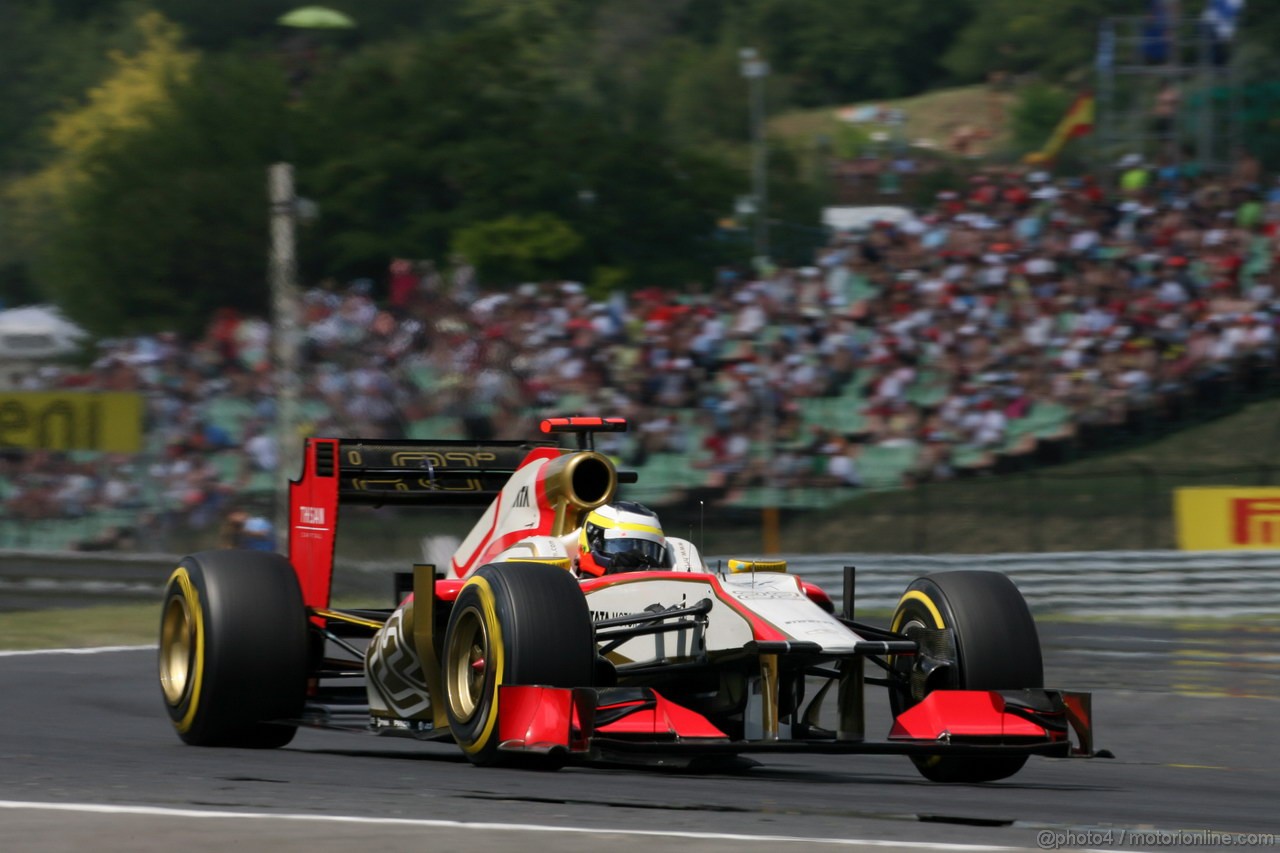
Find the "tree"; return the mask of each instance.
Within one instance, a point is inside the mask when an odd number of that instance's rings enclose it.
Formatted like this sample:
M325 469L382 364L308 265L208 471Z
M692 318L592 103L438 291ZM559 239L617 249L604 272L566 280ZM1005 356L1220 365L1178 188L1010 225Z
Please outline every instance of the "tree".
M94 145L79 162L84 174L67 197L68 225L55 233L41 266L42 278L54 299L76 320L98 333L115 333L175 329L192 334L202 328L213 309L227 305L258 312L266 310L265 268L267 248L266 165L280 158L286 136L284 83L278 67L265 63L206 59L192 69L185 83L173 87L169 100L146 124L124 128Z
M583 239L565 222L552 214L536 213L528 216L508 215L496 220L465 226L454 233L452 243L455 253L475 264L483 276L506 281L551 278L563 273L566 262L582 247Z
M775 72L790 77L790 88L796 104L815 105L916 94L946 76L938 61L958 30L968 22L973 12L969 0L898 0L889 4L876 0L845 0L836 4L825 0L756 0L748 32L774 66Z
M178 28L154 12L112 37L121 47L106 64L108 71L77 103L50 113L42 166L9 185L4 220L23 224L17 266L0 256L0 288L15 293L34 283L92 329L105 332L198 327L211 307L227 304L258 311L266 305L263 277L266 232L263 172L279 158L297 164L300 192L318 203L321 218L302 235L303 278L381 276L390 257L443 257L461 246L482 260L483 272L498 284L538 274L638 283L684 283L725 259L726 245L715 241L716 225L746 186L746 87L737 69L737 50L772 0L659 0L640 9L625 0L464 0L460 3L370 0L350 10L363 26L308 59L306 79L286 85L284 44L265 15L277 6L229 0L213 24L183 0L148 0L197 27L196 42L216 51L202 56L185 46ZM816 203L782 150L770 161L771 218L790 222L816 222ZM51 5L33 35L66 24L62 6L90 15L124 15L135 0L33 0ZM781 109L787 76L798 79L800 64L775 78L770 106ZM364 27L364 21L405 17L387 37ZM813 41L822 27L798 20Z
M4 189L3 204L6 211L7 277L18 290L29 291L28 270L46 297L59 298L59 288L45 275L65 262L59 255L58 241L79 226L70 199L86 182L88 161L99 148L118 133L145 128L163 110L171 86L187 77L197 57L181 47L181 32L160 15L147 11L135 19L130 27L136 51L114 49L108 54L109 72L101 82L87 90L81 102L53 114L47 128L47 144L51 152L41 169L13 180ZM75 315L75 306L66 305L69 314Z
M43 117L68 101L77 98L102 76L108 64L106 54L109 49L122 47L133 21L120 22L109 16L82 21L62 19L53 3L43 0L11 4L5 7L4 27L0 27L0 171L35 169L38 156L48 150Z
M959 79L976 81L983 80L992 72L1024 73L1033 72L1050 79L1060 79L1072 72L1087 68L1095 52L1099 25L1106 16L1141 14L1147 6L1146 0L1043 0L1034 3L1023 0L985 0L977 6L977 12L945 54L944 63Z
M452 248L456 234L509 217L556 217L585 240L572 255L564 256L563 275L587 278L595 267L624 267L637 281L655 275L669 282L706 258L702 245L729 204L736 181L731 170L667 143L658 128L630 131L609 112L563 91L553 61L537 62L525 51L531 35L492 22L398 50L364 51L317 80L302 104L309 121L302 182L324 211L309 251L317 268L341 275L380 275L389 257L441 257Z

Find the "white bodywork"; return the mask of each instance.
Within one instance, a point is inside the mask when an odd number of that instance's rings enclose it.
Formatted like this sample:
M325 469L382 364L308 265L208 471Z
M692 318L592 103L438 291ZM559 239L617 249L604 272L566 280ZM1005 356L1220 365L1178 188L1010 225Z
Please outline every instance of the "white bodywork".
M576 563L579 532L575 531L562 537L546 536L536 536L521 540L496 556L491 562L503 562L527 559L568 559ZM689 541L673 537L666 537L672 561L671 571L706 573L706 569L697 548Z
M584 584L594 621L659 609L691 607L706 598L713 604L706 618L705 648L695 647L693 630L634 637L615 650L629 662L690 659L704 652L710 655L741 652L745 644L757 639L753 619L776 631L786 641L818 643L825 652L850 652L860 638L807 597L795 575L771 573L720 575L694 572L687 578L647 576L643 573L617 575Z
M671 566L579 579L597 630L598 650L619 667L619 676L637 667L694 662L729 662L769 652L755 651L754 642L772 647L801 642L812 654L852 653L862 638L812 600L799 578L778 570L784 565L758 563L759 571L723 572L706 566L696 546L683 538L667 537ZM567 523L580 524L587 509L601 504L602 496L566 504L565 492L572 484L576 464L593 465L582 478L588 482L593 474L611 496L614 488L612 464L594 452L564 456L551 448L531 451L450 558L445 579L466 579L485 564L528 561L550 562L576 573L580 538L578 529L555 535ZM371 711L375 717L422 720L432 716L424 671L413 642L412 605L405 603L375 637L366 660ZM760 675L742 673L748 704L748 732L755 731L760 718ZM705 599L710 607L656 619L647 614L698 607Z
M861 638L808 598L798 577L782 572L717 573L706 567L695 545L685 539L666 537L674 566L655 574L649 571L616 574L582 581L594 621L657 610L690 607L707 598L712 602L704 633L687 630L635 637L617 648L614 657L629 662L684 660L707 654L738 652L756 636L749 613L789 641L818 643L826 652L850 652ZM563 537L531 537L500 553L494 562L530 559L573 560L577 550L577 532ZM686 573L688 578L672 575Z

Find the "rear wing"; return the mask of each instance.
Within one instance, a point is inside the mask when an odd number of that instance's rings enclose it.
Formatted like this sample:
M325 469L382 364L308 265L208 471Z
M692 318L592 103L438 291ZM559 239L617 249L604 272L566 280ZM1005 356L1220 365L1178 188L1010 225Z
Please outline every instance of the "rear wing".
M305 443L302 473L289 487L289 557L298 575L306 606L325 609L329 603L335 536L340 505L459 506L485 506L497 496L509 478L533 452L559 454L556 442L436 440L399 440L308 438Z
M498 493L533 448L557 445L551 443L443 441L368 441L356 439L327 440L314 439L314 453L317 477L324 471L337 471L339 502L345 504L462 506L487 505Z

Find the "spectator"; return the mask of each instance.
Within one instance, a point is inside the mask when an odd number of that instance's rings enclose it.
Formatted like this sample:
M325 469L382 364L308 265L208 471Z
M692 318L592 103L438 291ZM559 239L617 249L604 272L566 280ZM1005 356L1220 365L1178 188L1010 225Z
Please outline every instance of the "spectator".
M273 525L265 518L258 516L251 516L244 521L238 547L249 550L262 551L274 551L275 549Z
M1215 389L1249 360L1273 364L1279 300L1275 284L1280 191L1262 191L1256 162L1242 156L1232 176L1195 175L1163 158L1157 168L1135 153L1123 159L1116 193L1092 177L1064 179L1016 169L983 169L967 185L943 192L916 220L834 235L809 264L795 269L720 269L710 287L678 294L654 287L602 299L578 282L527 282L510 291L488 292L468 264L392 261L390 311L373 301L371 282L320 283L303 296L303 404L310 433L375 436L528 438L539 415L600 411L629 417L634 432L616 439L620 456L636 463L670 453L695 457L690 475L732 495L764 482L857 485L859 453L874 444L919 450L915 479L952 476L964 450L981 451L980 460L1033 449L1036 438L1015 424L1058 406L1076 423L1114 424L1190 389ZM160 450L141 478L137 461L106 458L85 467L39 453L9 464L6 506L13 517L56 517L149 503L171 520L205 519L258 474L272 474L282 464L269 427L275 416L266 322L228 309L216 313L203 339L187 343L162 335L104 342L92 369L32 372L16 378L21 387L140 391ZM249 465L223 464L242 446ZM162 483L158 502L141 484Z

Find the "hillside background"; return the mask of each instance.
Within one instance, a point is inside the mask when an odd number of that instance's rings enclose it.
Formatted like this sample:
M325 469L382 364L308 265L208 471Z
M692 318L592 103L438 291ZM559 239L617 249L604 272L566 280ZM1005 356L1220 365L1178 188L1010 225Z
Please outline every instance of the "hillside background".
M973 0L876 2L872 0L525 0L334 0L356 26L330 30L294 29L275 22L296 4L274 0L35 0L8 4L0 33L0 299L7 305L50 300L99 335L198 329L217 306L265 311L266 220L263 169L276 160L297 164L299 191L310 202L301 255L305 280L368 278L381 287L390 257L449 260L470 252L490 287L550 276L580 280L600 289L705 280L716 264L748 258L751 246L733 222L735 200L749 190L748 83L741 75L739 51L752 47L771 65L764 92L771 138L768 217L778 225L780 261L799 263L820 235L817 210L833 198L832 162L858 156L877 140L833 116L854 104L907 103L906 139L941 147L962 124L980 132L981 144L939 180L957 179L974 158L1009 158L1039 142L1075 92L1088 85L1098 22L1105 15L1143 12L1142 0ZM1273 36L1280 32L1280 6L1248 3L1235 56L1251 80L1274 75Z

